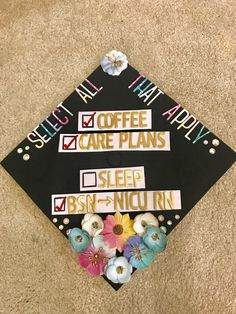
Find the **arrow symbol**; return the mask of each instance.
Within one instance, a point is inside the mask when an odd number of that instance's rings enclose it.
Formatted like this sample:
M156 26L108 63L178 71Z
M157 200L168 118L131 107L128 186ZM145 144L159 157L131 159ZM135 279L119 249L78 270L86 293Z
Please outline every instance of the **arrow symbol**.
M107 196L106 199L100 199L99 198L98 203L106 203L106 207L107 206L113 203L113 199L109 196Z

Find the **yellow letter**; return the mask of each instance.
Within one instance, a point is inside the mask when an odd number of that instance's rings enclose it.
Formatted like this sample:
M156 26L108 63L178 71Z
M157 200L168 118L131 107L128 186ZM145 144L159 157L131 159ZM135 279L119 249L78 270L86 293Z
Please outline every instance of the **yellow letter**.
M106 171L100 171L99 174L99 179L103 182L99 184L98 187L101 188L105 188L106 186L106 178L102 176L106 174Z
M158 148L161 148L165 147L166 143L165 138L161 137L164 136L166 132L158 132L158 139L160 142L160 144L158 144Z
M76 214L76 198L73 196L68 196L67 198L67 202L68 214Z

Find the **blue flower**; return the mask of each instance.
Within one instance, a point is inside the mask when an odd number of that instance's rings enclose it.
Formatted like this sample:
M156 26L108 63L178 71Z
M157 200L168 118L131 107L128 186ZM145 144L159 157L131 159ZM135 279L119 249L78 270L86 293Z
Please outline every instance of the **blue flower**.
M146 246L143 241L142 238L137 235L130 237L124 249L124 255L128 260L131 265L136 268L144 268L150 265L154 259L155 257L155 252Z
M144 235L143 236L143 240L146 245L155 252L161 252L165 250L167 243L167 238L166 234L162 232L159 228L148 226Z
M85 250L87 248L91 241L90 237L87 231L79 229L80 228L72 228L70 232L68 237L73 251L77 252L81 252Z
M124 256L119 256L121 257L114 257L109 260L107 265L105 267L105 274L108 279L114 283L118 283L120 284L127 283L131 278L132 271L133 269L131 265L130 265L128 261Z

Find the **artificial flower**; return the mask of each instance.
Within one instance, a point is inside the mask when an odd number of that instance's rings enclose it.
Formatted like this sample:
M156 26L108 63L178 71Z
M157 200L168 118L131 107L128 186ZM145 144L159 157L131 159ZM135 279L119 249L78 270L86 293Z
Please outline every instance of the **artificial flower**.
M86 249L90 243L91 241L90 237L87 231L79 229L80 228L72 228L69 233L68 237L72 248L74 252L80 252Z
M84 251L78 255L78 263L79 263L81 267L85 268L90 274L95 276L102 275L104 272L105 265L108 263L109 258L114 257L116 252L115 249L110 248L104 243L102 235L98 235L92 239L91 245L87 247L85 251Z
M141 237L137 235L130 237L125 247L124 248L124 255L128 260L131 265L136 268L144 268L150 265L154 259L155 257L155 252L146 246L143 241Z
M151 249L156 252L161 252L164 250L165 250L167 243L167 237L165 233L160 229L155 227L147 227L146 230L145 234L143 236L143 240L146 245Z
M133 220L130 219L129 214L122 215L118 212L116 212L114 216L112 215L107 215L107 216L104 222L104 228L102 232L104 239L105 242L112 248L117 248L118 251L122 252L125 244L130 237L136 233L133 229Z
M148 226L154 226L158 227L159 226L158 219L151 213L143 213L145 214L140 214L135 217L134 222L133 228L136 232L138 235L142 236L145 232L145 228Z
M104 271L107 278L114 283L118 283L121 284L126 283L130 280L133 268L132 265L130 265L128 261L124 256L119 256L121 257L114 257L110 259L108 263L105 267L105 271Z
M109 52L102 58L102 59L100 63L102 68L104 72L108 73L109 75L116 76L120 75L121 72L127 68L128 64L127 56L121 52L119 51L113 50Z
M88 232L90 236L94 237L98 235L102 232L104 224L102 219L99 215L90 213L87 213L84 217L81 223L82 227L82 229L87 231Z

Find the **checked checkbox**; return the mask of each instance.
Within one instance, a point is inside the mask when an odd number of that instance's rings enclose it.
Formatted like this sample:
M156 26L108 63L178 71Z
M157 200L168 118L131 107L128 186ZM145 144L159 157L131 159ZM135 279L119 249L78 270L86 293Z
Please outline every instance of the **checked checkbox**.
M66 136L63 136L62 146L64 150L76 150L77 148L77 143L76 138L77 140L78 135L74 136L64 135Z
M93 128L94 126L94 119L96 112L92 113L94 114L83 114L82 117L82 128Z
M54 198L54 211L56 212L60 212L65 211L65 209L66 197L58 197Z

